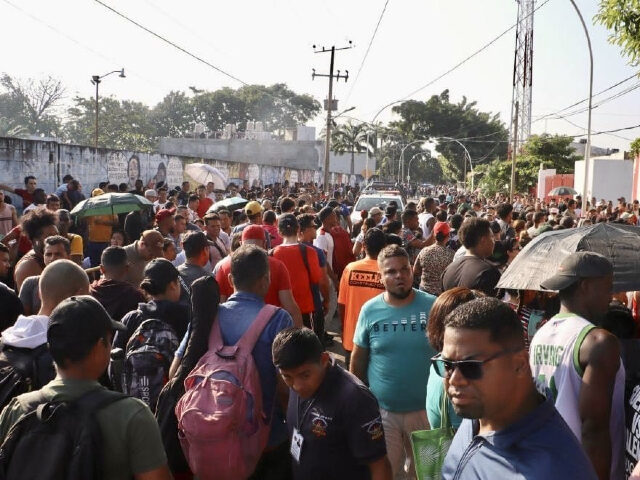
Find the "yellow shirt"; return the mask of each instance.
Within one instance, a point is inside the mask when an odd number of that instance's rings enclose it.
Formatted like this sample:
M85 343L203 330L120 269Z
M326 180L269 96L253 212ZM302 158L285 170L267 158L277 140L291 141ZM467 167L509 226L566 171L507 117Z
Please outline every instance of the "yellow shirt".
M112 235L112 226L104 225L96 223L97 221L106 222L117 222L118 218L117 215L102 215L100 216L92 216L87 218L88 230L88 239L90 242L101 243L109 243Z

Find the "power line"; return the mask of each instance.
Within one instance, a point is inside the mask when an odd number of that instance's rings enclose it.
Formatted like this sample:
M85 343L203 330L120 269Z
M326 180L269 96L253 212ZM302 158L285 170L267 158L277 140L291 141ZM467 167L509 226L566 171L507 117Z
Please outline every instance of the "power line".
M418 93L454 71L479 54L494 44L512 30L517 27L518 23L516 23L501 33L489 42L454 66L442 74L412 92L401 99L400 102ZM531 16L551 0L545 0L531 12Z
M367 49L356 74L355 80L354 80L350 89L344 101L346 104L352 93L358 80L363 67L370 51L380 25L390 0L386 0L385 4L379 17L375 28L369 43Z
M200 62L215 70L233 80L243 85L248 86L249 84L228 72L197 55L191 52L170 40L155 32L103 2L100 0L93 0L97 3L129 22L153 36Z
M556 115L570 109L571 108L581 104L588 101L588 97L555 112L540 116L533 122L536 122L545 118ZM638 73L635 73L630 76L593 95L595 97L600 95L638 76Z

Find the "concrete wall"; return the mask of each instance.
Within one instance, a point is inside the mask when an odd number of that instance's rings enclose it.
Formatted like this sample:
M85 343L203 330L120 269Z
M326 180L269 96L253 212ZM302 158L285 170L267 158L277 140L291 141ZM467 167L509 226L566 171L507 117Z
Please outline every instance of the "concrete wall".
M49 193L54 191L65 174L70 173L82 183L85 194L103 181L114 183L127 183L131 189L137 178L142 179L145 185L164 181L171 187L179 185L184 179L192 181L184 173L184 164L197 162L210 164L222 171L229 180L248 180L252 184L266 185L284 181L309 183L322 181L314 142L290 142L312 144L297 161L281 159L278 165L264 164L262 152L277 152L273 144L262 150L257 147L264 142L254 141L255 146L230 145L234 158L241 158L247 161L226 161L205 156L179 154L149 153L100 149L84 146L63 144L52 140L30 140L0 137L0 182L15 187L23 187L23 178L28 175L33 175L37 178L39 186ZM332 175L334 183L353 183L356 177L337 173ZM210 148L224 151L226 140L215 144ZM22 202L15 197L16 205L20 206ZM251 158L250 151L256 152L256 156ZM304 145L298 145L297 149L304 149ZM195 153L185 148L184 152ZM211 149L207 147L206 151L211 153Z
M633 175L634 162L629 160L619 160L599 159L595 158L590 160L589 182L587 188L587 198L595 197L597 201L603 199L607 201L613 201L622 196L628 199L632 197ZM583 190L584 176L584 161L577 161L575 164L574 188L580 192Z

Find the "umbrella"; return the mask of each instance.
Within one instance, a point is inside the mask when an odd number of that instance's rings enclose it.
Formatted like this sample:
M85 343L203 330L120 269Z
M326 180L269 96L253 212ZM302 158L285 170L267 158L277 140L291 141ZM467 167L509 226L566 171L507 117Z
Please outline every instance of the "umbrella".
M571 187L567 186L560 186L551 190L548 194L548 196L574 196L578 194L576 190Z
M243 208L248 202L248 200L244 198L240 197L232 197L219 201L213 204L207 211L207 213L217 211L221 209L227 209L231 211Z
M561 262L570 254L577 251L590 251L602 254L612 262L614 269L614 292L633 291L640 289L640 227L614 223L599 223L595 225L578 228L546 232L535 238L521 251L503 274L498 284L498 288L526 290L542 290L540 284L555 274Z
M185 165L185 172L194 180L200 184L206 185L209 182L213 182L215 189L225 190L226 186L227 180L224 174L218 169L210 165L202 163L193 163Z
M129 193L108 193L86 199L77 204L70 213L80 218L89 216L110 215L140 210L145 207L150 207L154 205L145 198L141 196Z

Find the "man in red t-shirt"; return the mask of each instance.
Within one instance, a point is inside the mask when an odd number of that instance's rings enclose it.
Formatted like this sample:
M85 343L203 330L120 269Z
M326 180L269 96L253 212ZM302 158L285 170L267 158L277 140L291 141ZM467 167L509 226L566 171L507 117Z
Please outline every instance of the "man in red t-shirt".
M203 185L199 185L197 188L197 194L199 198L199 203L196 212L200 218L204 218L209 208L213 205L213 201L206 195L206 187Z
M293 319L295 326L302 327L302 318L300 309L294 298L291 288L290 275L284 263L270 255L269 257L270 283L269 289L265 297L265 303L281 307L288 311ZM218 263L214 271L215 277L220 289L220 303L224 302L235 292L229 280L229 275L231 271L231 256L227 256ZM265 250L265 240L264 231L260 225L249 225L242 232L242 244L254 244Z
M0 184L0 190L4 190L17 195L21 197L23 202L23 209L29 206L33 201L33 194L37 186L37 182L36 177L30 175L24 178L25 189L15 188L15 189L9 186L4 184Z

